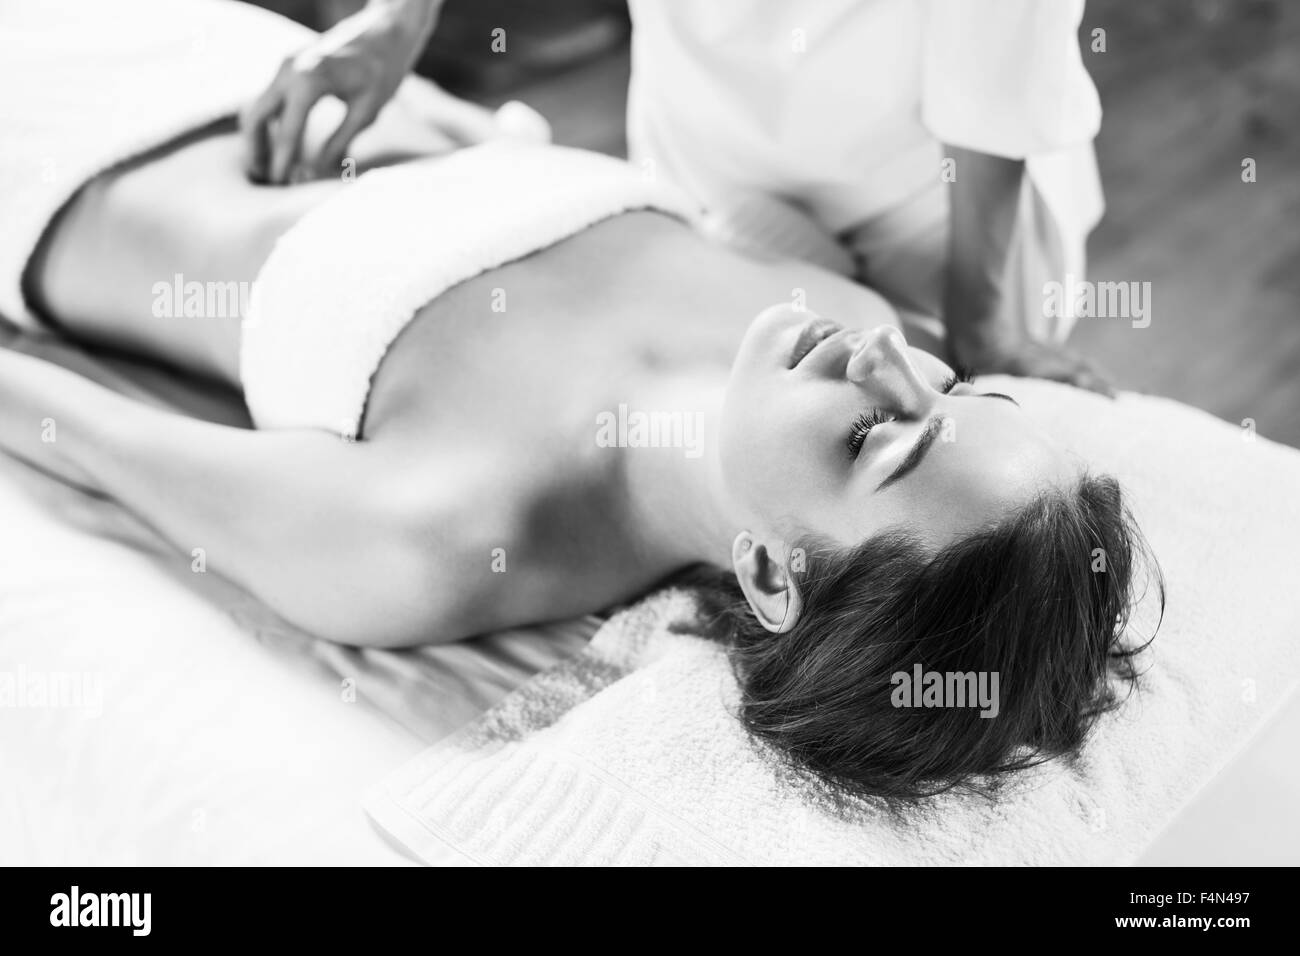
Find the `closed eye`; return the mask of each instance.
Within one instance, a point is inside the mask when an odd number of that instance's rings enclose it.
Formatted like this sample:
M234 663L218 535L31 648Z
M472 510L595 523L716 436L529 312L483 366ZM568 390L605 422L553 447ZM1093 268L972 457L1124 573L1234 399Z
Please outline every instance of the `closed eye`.
M965 368L957 367L951 376L947 379L939 389L943 394L947 394L953 390L958 384L968 383L973 382L975 375Z
M851 427L846 443L851 456L856 459L859 455L867 437L872 429L877 425L894 420L894 416L882 412L878 409L873 408L869 412L859 414L855 419Z
M975 375L964 368L958 368L953 375L948 378L939 390L946 395L950 392L959 384L967 384L974 381ZM981 392L983 393L974 393L973 397L990 397L1006 401L1018 406L1018 402L1010 396L1000 393Z
M875 426L894 420L893 416L874 408L868 412L859 414L854 420L846 440L846 445L852 458L857 459L869 433ZM939 391L945 394L949 393L959 384L973 382L974 376L969 370L959 367L941 384Z

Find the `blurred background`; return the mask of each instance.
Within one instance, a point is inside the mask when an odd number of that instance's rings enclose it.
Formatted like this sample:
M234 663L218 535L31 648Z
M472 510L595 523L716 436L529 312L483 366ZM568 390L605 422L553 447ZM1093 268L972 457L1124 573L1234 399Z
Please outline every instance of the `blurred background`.
M1172 397L1236 423L1251 419L1259 434L1300 448L1300 107L1300 3L1265 0L1089 0L1080 31L1082 54L1100 93L1105 113L1097 148L1107 200L1107 214L1089 242L1089 279L1152 282L1152 322L1146 329L1132 329L1126 319L1081 319L1070 341L1124 388ZM624 111L629 71L629 23L624 0L449 0L417 69L451 91L493 107L512 98L525 101L550 119L557 142L624 156ZM260 3L321 30L364 5L363 0L264 0ZM492 29L506 29L509 55L492 54L489 44ZM1089 41L1095 27L1106 30L1106 52L1093 53ZM1256 182L1242 182L1242 160L1256 160Z

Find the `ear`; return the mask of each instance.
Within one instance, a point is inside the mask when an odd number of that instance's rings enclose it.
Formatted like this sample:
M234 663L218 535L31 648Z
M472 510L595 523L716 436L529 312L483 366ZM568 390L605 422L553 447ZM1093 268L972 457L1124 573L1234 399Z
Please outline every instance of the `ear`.
M782 563L773 557L765 546L755 541L749 532L741 532L733 542L732 555L734 573L752 611L765 630L778 634L786 633L797 624L802 613L802 598L794 578Z

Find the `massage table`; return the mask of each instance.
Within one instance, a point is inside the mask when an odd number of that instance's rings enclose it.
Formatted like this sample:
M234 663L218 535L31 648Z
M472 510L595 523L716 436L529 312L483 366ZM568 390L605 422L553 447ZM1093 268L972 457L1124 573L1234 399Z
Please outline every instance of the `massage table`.
M175 553L111 501L91 497L25 464L0 455L0 673L22 677L28 686L7 699L0 684L0 864L412 864L414 856L368 818L362 799L376 784L547 671L581 654L603 621L597 615L562 624L503 632L473 641L401 651L350 648L319 641L292 628L214 572L195 572L190 555ZM1176 795L1184 805L1134 857L1149 863L1267 863L1300 861L1300 834L1293 808L1300 804L1300 710L1293 671L1259 676L1259 726L1224 768L1209 768L1203 790ZM1300 453L1256 438L1256 487L1201 490L1195 496L1226 502L1226 511L1276 506L1280 525L1297 529L1296 500L1260 502L1300 488ZM1300 597L1292 564L1258 570L1274 601L1266 616L1241 607L1242 634L1222 634L1231 643L1256 626L1282 629L1267 640L1294 642L1300 634ZM156 400L192 409L201 403L195 389L157 370L87 357ZM1129 401L1157 404L1144 421L1193 416L1225 430L1227 426L1175 403L1130 396ZM1218 571L1204 566L1201 581L1176 576L1168 582L1171 609L1196 588L1211 588ZM1098 402L1102 399L1050 385L1058 401ZM1173 612L1156 641L1177 641L1178 615ZM1014 395L1043 384L1010 381L998 387ZM1214 481L1197 472L1192 454L1188 482ZM465 862L452 851L426 862Z

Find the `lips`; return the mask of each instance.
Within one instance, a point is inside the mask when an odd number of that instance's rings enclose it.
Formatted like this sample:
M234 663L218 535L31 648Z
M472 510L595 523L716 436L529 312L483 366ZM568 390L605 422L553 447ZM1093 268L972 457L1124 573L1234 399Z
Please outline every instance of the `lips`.
M836 322L820 318L815 318L804 325L797 339L790 358L788 368L793 369L821 342L842 329Z

